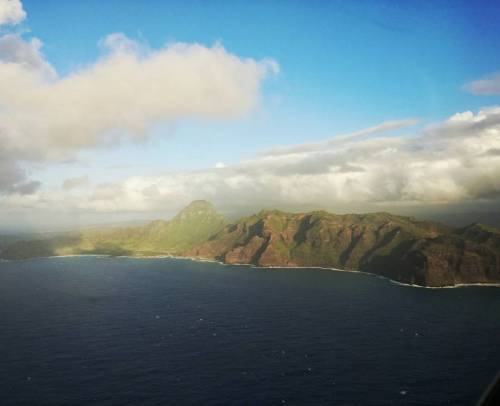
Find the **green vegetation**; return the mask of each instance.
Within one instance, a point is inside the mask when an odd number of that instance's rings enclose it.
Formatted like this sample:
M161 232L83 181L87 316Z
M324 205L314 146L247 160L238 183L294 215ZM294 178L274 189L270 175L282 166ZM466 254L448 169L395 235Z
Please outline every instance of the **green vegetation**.
M455 230L438 223L421 221L412 218L384 213L337 215L322 211L295 214L266 210L228 226L208 241L188 251L189 256L218 259L228 263L249 263L261 266L318 266L362 271L379 274L401 282L421 285L436 286L452 285L460 283L500 283L500 231L476 225L460 230Z
M178 255L190 248L205 241L211 236L222 229L226 223L224 218L216 212L215 208L210 203L203 201L194 201L170 221L156 220L144 226L99 230L91 230L69 233L54 238L23 241L18 241L3 249L0 255L6 259L18 259L36 257L87 254L102 254L118 256L123 255L145 256L158 255Z
M500 230L478 224L455 230L438 223L421 221L412 218L381 213L337 215L322 211L307 213L288 213L276 210L265 210L230 224L206 201L194 201L170 221L157 220L141 227L119 228L68 233L49 238L4 243L0 253L2 258L13 259L59 255L92 254L147 256L162 255L177 255L219 260L229 263L243 263L264 266L316 266L365 271L382 275L401 282L432 286L452 285L459 283L500 283Z

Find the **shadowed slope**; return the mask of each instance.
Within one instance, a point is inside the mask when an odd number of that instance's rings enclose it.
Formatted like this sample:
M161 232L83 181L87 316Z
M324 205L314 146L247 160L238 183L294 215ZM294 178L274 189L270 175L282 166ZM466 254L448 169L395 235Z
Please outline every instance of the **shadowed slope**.
M477 223L458 230L436 223L383 213L337 215L322 211L307 213L288 213L275 210L266 210L228 225L211 204L204 201L194 201L170 221L156 220L145 226L69 233L50 239L16 242L1 251L2 258L13 259L57 255L94 254L147 256L152 255L175 255L217 260L232 264L252 264L260 266L295 267L329 267L347 270L359 270L385 276L397 281L425 286L443 286L468 283L500 283L500 231Z
M358 270L382 275L401 282L429 286L441 286L468 283L500 283L500 234L498 230L476 225L460 230L454 230L438 223L418 221L412 218L383 213L336 215L321 211L307 214L294 214L275 211L264 211L226 227L209 241L186 252L188 256L215 259L228 263L254 264L260 266L302 266L330 267L348 270Z

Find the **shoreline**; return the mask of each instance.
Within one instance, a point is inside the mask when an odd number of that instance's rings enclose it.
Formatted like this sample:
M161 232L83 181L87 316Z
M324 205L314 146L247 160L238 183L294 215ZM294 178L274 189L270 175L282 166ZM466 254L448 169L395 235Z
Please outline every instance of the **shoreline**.
M36 257L12 260L0 258L0 262L18 262L39 259L73 258L84 257L107 258L140 259L148 260L155 259L173 259L186 260L196 262L203 262L214 263L226 266L248 267L256 269L269 270L276 269L276 270L299 269L324 270L340 272L362 274L386 280L396 285L413 288L434 289L449 289L473 287L489 287L500 288L500 283L464 283L452 285L438 286L426 286L401 282L382 275L363 271L334 268L332 267L308 266L259 266L252 264L238 263L230 264L215 260L210 259L193 257L170 255L138 256L132 256L128 255L120 256L114 256L106 254L73 254L71 255L57 255L41 257Z

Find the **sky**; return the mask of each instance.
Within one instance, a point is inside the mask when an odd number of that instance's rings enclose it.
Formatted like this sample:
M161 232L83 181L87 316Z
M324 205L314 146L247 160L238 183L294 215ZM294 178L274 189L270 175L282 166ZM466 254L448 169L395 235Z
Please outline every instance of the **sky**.
M388 2L340 1L112 1L0 0L0 229L49 229L170 216L194 199L208 199L225 213L247 213L270 207L291 210L327 209L335 212L389 211L414 213L437 211L480 211L497 209L500 198L500 7L493 2L429 1Z

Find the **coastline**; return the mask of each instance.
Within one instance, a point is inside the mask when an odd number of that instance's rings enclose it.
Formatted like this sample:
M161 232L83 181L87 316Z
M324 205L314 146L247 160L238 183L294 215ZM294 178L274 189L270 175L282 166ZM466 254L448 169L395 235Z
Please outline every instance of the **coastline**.
M323 270L361 274L386 280L396 285L413 288L434 289L449 289L473 287L487 287L500 288L500 283L464 283L452 285L438 286L426 286L401 282L382 275L363 271L355 270L342 269L330 267L310 266L258 266L253 264L237 263L230 264L215 260L206 258L201 258L184 256L170 255L134 256L128 255L116 256L105 254L74 254L70 255L57 255L41 257L35 257L11 260L0 258L0 262L19 262L37 259L77 258L82 257L109 258L138 259L150 260L153 259L176 259L204 263L202 262L214 263L226 266L247 267L256 269L269 270L305 269L318 270Z

